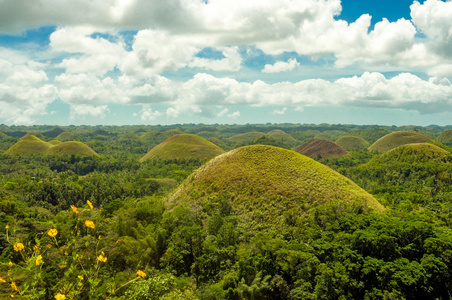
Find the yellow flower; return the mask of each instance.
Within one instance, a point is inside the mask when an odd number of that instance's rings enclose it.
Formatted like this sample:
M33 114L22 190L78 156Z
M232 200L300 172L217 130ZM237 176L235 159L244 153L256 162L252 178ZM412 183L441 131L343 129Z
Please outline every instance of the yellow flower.
M101 240L102 238L101 234L100 236L99 234L98 239Z
M103 252L101 252L101 256L100 254L97 258L100 262L104 262L104 264L107 260L107 257L103 256L106 254Z
M5 283L6 281L4 277L0 277L0 283Z
M85 279L82 277L84 276L79 275L77 277L81 280Z
M5 226L5 229L9 229L10 228L8 224Z
M74 213L77 214L79 213L77 209L78 208L73 205L70 205L71 208Z
M57 300L63 300L67 299L65 295L63 294L59 293L53 297Z
M45 246L50 249L51 247L52 249L52 245L48 244Z
M88 200L87 199L87 203L92 210L93 208L93 207L92 203Z
M18 291L17 284L16 286L15 282L13 282L11 283L11 287L14 291Z
M50 228L47 232L47 234L51 237L55 237L58 233L57 229L53 228L51 230Z
M87 220L85 222L85 226L86 226L93 229L95 228L95 225L93 221Z
M10 261L8 264L9 267L12 267L13 265L14 264Z
M146 273L142 272L144 271L139 270L136 272L137 276L138 276L142 278L146 277Z
M23 244L19 242L20 243L18 243L14 245L13 246L14 250L17 252L19 252L23 250L24 249L24 245Z
M36 252L38 252L40 249L40 244L35 244L37 245L33 246L33 250Z
M36 266L38 266L42 264L43 262L42 255L38 255L36 261Z

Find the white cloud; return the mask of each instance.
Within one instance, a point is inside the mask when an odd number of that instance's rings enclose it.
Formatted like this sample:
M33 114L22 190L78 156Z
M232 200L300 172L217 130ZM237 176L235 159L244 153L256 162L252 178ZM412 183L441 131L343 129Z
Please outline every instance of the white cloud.
M240 117L240 111L236 111L232 113L227 115L229 118L236 118Z
M273 114L281 115L284 115L286 113L287 109L287 107L285 107L280 110L275 110L274 109Z
M222 117L226 115L229 111L226 107L225 109L224 109L219 113L217 115L218 117Z
M268 64L265 65L263 70L262 71L262 72L267 73L276 73L288 71L291 71L295 69L300 67L300 63L295 59L290 59L286 62L279 61L272 65Z
M150 121L153 121L159 117L163 115L161 112L152 110L151 106L147 105L144 105L142 109L138 114L133 114L135 115L139 115L142 122Z
M110 112L110 111L107 105L91 106L93 105L72 105L70 109L70 116L71 120L78 120L78 119L86 117L86 116L98 118L105 118Z

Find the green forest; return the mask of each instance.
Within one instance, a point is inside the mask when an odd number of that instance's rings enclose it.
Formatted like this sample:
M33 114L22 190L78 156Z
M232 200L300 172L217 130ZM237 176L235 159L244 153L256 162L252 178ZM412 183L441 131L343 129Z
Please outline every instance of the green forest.
M230 299L452 299L452 126L401 126L306 124L267 124L238 125L179 124L168 126L0 126L0 299Z

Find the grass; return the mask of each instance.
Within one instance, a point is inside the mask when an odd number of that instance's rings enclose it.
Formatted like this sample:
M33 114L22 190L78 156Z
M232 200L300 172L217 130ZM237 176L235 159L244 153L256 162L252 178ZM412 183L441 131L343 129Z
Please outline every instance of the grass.
M80 142L71 141L69 142L62 142L54 140L55 141L47 142L43 141L35 136L30 134L28 134L7 150L4 154L11 155L19 155L23 156L34 155L48 155L69 154L73 154L93 156L99 155L86 145Z
M147 160L159 160L182 159L193 159L208 160L224 152L223 150L211 142L198 136L190 134L178 134L169 138L152 149L144 156L140 159L140 163Z
M348 155L348 151L333 142L326 140L313 139L301 145L294 150L299 153L312 158L315 157L320 156L323 158L338 156L344 156Z
M267 134L275 139L275 140L280 141L291 146L294 146L298 144L300 142L295 139L295 138L281 130L273 130L271 131Z
M452 147L452 130L447 130L443 132L437 137L436 141L445 145Z
M407 163L411 164L417 162L417 163L436 162L440 163L443 162L452 162L452 154L449 152L433 144L427 143L415 143L400 146L389 151L383 154L376 156L370 161L369 160L369 165L375 165L390 164L393 162L403 163Z
M398 132L393 132L386 135L379 139L373 144L369 147L369 151L373 152L384 153L390 150L402 145L415 143L434 142L424 133L413 131L396 131Z
M383 211L384 207L373 197L350 180L340 174L308 157L301 155L293 151L271 146L256 145L239 148L221 155L209 161L188 177L170 197L168 202L170 206L184 204L198 210L212 211L221 205L221 201L227 201L239 218L238 219L244 229L250 228L255 229L272 227L277 228L284 225L287 214L299 216L307 214L322 205L357 206L365 210Z
M370 143L363 139L363 138L355 136L341 136L335 143L341 147L349 151L355 151L359 150L366 149L370 146Z
M247 132L249 133L245 133L236 135L230 137L229 140L236 143L245 143L253 141L260 137L265 135L264 133L260 132Z
M68 141L73 139L74 138L74 134L65 131L65 132L60 133L56 138L57 140L64 141Z

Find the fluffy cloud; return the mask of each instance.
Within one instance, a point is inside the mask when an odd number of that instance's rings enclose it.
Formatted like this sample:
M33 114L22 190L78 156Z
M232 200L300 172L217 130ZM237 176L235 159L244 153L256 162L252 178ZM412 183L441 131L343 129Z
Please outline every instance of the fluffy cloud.
M137 114L134 115L139 116L140 116L141 121L145 122L149 121L153 121L163 115L161 112L157 111L153 111L150 105L144 105L141 111Z
M49 82L47 75L43 69L45 65L31 61L24 63L22 54L4 50L0 47L0 119L5 119L8 123L19 124L32 124L34 116L46 114L47 105L55 100L57 96L57 88ZM1 58L6 56L4 52L11 54L11 61Z
M289 59L288 62L283 62L279 61L272 65L268 64L265 65L263 70L262 71L262 72L267 73L276 73L288 71L291 71L295 69L300 67L300 63L295 59Z
M76 120L83 119L86 117L104 118L108 115L110 111L107 105L94 106L90 105L72 105L70 111L70 117L72 120Z

